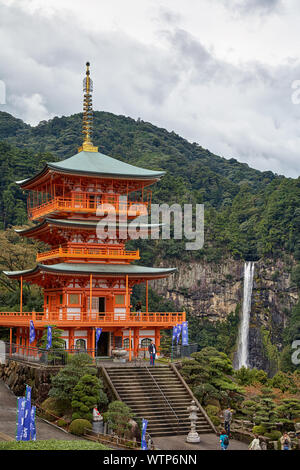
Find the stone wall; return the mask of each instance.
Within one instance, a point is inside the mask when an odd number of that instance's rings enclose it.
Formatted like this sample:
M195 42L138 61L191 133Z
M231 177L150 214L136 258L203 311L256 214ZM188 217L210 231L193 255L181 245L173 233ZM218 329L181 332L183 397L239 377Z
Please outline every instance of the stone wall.
M59 371L59 367L45 367L27 364L10 360L5 364L0 364L0 379L2 379L16 396L24 396L26 387L26 384L32 386L32 396L33 400L40 404L47 398L50 387L51 379L51 375L55 374Z

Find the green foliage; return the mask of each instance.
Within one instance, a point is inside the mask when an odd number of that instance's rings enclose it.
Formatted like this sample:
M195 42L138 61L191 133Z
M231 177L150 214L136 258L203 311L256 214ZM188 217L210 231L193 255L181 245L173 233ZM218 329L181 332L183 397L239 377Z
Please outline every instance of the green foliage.
M299 366L292 363L292 355L295 350L292 349L292 345L294 340L300 340L300 300L293 308L283 335L284 343L285 347L281 356L281 369L286 372L291 371L291 372L296 371Z
M291 399L287 399L282 400L280 405L276 407L275 411L277 418L286 423L300 417L300 400L295 398Z
M48 326L52 326L52 343L51 347L48 351L50 352L55 350L56 349L64 349L64 341L62 338L63 330L58 329L55 325L50 325ZM45 328L42 336L38 343L38 347L44 349L46 349L47 343L47 328Z
M200 348L213 347L229 355L233 353L236 343L239 321L238 308L237 311L228 315L225 321L211 322L188 314L187 318L189 322L189 337L191 343L197 343Z
M71 402L73 411L72 418L77 419L82 418L91 421L92 419L92 411L95 405L102 407L108 403L108 399L103 389L103 384L101 380L94 375L86 374L80 378L77 384L74 388L72 395L72 402Z
M219 408L213 405L207 405L205 409L209 417L213 416L217 416L219 413Z
M210 416L210 418L211 420L214 425L214 426L219 427L221 425L221 421L219 417L214 415L212 416Z
M233 398L236 398L243 393L243 389L235 383L232 379L234 371L230 360L225 353L220 352L211 347L207 347L196 353L193 353L191 359L185 359L182 363L181 372L187 383L191 385L197 399L203 404L207 404L209 400L216 399L220 401L224 404L228 404Z
M269 382L270 386L274 388L277 388L284 392L289 390L293 392L297 391L295 383L293 379L292 375L283 373L284 372L280 371L279 372L275 374L271 380Z
M268 381L268 377L266 372L262 370L252 369L247 368L243 366L238 370L235 371L235 376L237 380L240 385L251 385L255 383L260 383L264 384Z
M267 432L263 435L266 437L270 438L272 442L273 441L277 441L281 438L282 434L280 431L276 430L272 430L271 432Z
M84 419L74 419L71 423L69 429L69 431L73 434L80 436L82 436L84 433L85 428L89 429L90 430L92 429L92 425L88 420Z
M132 410L123 402L119 401L115 401L109 404L107 412L104 413L103 418L104 416L104 421L108 423L109 427L120 437L124 437L127 431L129 431L131 427L130 423L130 419L134 417Z
M267 431L265 427L261 425L257 425L252 428L252 433L254 434L261 435L263 436Z
M64 399L58 398L48 397L41 405L44 410L48 411L57 417L61 417L69 412L70 412L70 405L69 401ZM49 414L49 416L46 412L44 418L50 421L52 421L56 419Z
M74 440L70 441L56 440L38 440L36 441L22 441L18 442L12 441L4 442L0 442L0 450L64 450L68 450L72 451L77 450L109 450L109 448L99 443L91 442L84 440Z
M87 374L92 374L96 375L96 369L93 365L93 360L88 354L84 353L80 353L69 356L68 362L66 366L60 370L57 374L51 377L51 388L49 392L50 397L68 400L71 403L74 386L76 386L81 377Z

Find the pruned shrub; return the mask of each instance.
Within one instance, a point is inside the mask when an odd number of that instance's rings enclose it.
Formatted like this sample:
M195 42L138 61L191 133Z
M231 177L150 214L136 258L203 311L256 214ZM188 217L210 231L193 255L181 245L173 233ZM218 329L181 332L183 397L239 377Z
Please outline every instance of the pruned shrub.
M92 425L88 420L82 419L76 419L71 422L69 430L71 433L76 435L81 436L84 434L84 431L86 428L90 430L92 429Z
M258 425L253 427L252 432L254 434L260 435L264 435L267 431L265 427L261 425Z
M270 438L270 440L275 441L276 441L281 438L282 435L280 431L276 430L272 430L271 432L267 432L263 435L266 437Z

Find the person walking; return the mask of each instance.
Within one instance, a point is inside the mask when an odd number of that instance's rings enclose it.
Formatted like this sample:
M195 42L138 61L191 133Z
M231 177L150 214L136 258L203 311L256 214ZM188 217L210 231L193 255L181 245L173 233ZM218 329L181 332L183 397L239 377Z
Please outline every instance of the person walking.
M230 436L230 429L232 418L232 412L230 407L228 407L224 412L224 428L228 436Z
M258 435L255 435L255 437L250 444L248 448L250 449L248 450L262 450L261 447L259 437Z
M227 434L225 429L223 429L221 434L220 437L221 450L227 450L227 449L229 445L229 438L228 434Z
M152 340L148 348L149 353L150 357L150 365L154 366L155 365L156 351L156 347L153 341Z
M281 445L281 449L284 450L290 450L291 448L291 440L287 432L284 432L282 437L280 439Z

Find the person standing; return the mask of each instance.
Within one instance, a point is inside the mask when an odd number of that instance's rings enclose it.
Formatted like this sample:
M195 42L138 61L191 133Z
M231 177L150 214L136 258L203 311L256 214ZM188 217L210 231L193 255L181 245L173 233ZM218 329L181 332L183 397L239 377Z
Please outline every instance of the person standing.
M152 340L148 348L149 353L150 357L150 365L154 366L155 365L156 351L156 347L153 341Z
M231 409L229 406L224 412L224 427L226 432L229 437L230 435L230 429L232 418L232 414Z
M262 450L260 445L259 436L257 435L255 435L255 437L252 441L249 446L249 450Z
M221 434L220 437L221 450L227 450L229 443L229 436L227 434L225 429L223 429Z
M291 440L287 432L284 432L282 437L280 439L281 445L281 449L284 450L290 450L291 448Z

